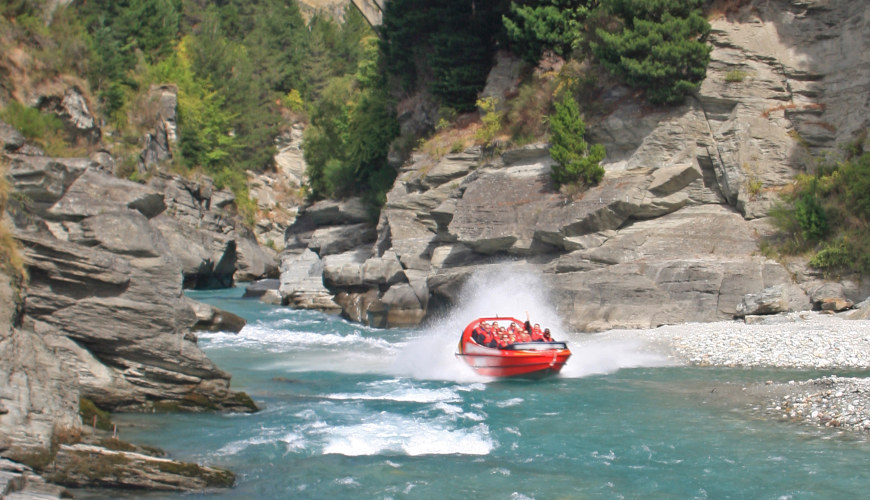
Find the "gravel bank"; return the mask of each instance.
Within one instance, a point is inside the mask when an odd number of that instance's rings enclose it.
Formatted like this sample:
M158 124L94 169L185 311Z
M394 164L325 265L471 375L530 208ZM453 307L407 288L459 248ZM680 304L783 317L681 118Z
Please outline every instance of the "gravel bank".
M870 321L846 319L840 316L810 312L801 312L765 318L751 318L749 324L742 321L673 325L647 330L615 330L601 334L604 338L622 340L639 339L664 352L675 361L696 366L735 367L764 367L818 370L820 377L804 381L794 381L784 384L761 381L743 389L746 397L761 401L767 415L828 427L870 433L870 378L837 377L830 372L870 369Z

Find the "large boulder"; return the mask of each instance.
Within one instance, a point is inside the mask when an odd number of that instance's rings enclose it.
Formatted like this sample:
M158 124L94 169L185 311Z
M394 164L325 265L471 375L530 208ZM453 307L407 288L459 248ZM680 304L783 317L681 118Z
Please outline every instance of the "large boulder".
M310 206L305 208L304 214L316 224L321 226L354 224L364 222L369 219L369 213L362 199L358 198L351 198L346 200L338 201L326 200L317 202Z
M11 153L14 152L20 148L25 144L25 137L16 129L0 119L0 148L3 152L7 152Z
M60 444L54 463L55 471L46 474L51 480L69 487L97 487L146 491L203 491L207 489L231 487L235 481L235 475L228 470L196 464L191 462L180 462L166 458L148 455L134 451L112 450L89 444Z
M88 159L63 159L38 156L16 155L9 155L10 162L8 174L16 192L20 193L28 202L30 210L42 215L62 197L77 178L94 164Z
M260 246L252 232L246 228L241 227L236 230L236 255L235 272L233 276L234 281L248 282L269 277L273 278L279 276L279 271L276 252L267 247Z
M217 332L219 331L237 333L247 324L245 319L233 313L221 309L211 305L196 301L191 299L187 299L187 303L194 313L196 318L196 322L193 326L194 330Z
M786 287L782 285L778 285L761 290L761 292L748 294L743 297L737 307L735 315L738 317L744 317L750 315L763 315L783 313L788 311L788 297Z
M0 271L0 357L3 361L0 365L0 455L15 457L20 459L48 449L56 429L75 429L79 427L77 387L69 377L67 367L41 336L15 325L20 309L20 293L4 272Z
M305 309L314 309L337 313L340 309L333 299L333 294L325 287L323 282L324 266L319 256L311 250L306 249L297 253L285 253L282 259L279 291L284 304Z
M147 218L155 217L164 211L166 207L162 194L150 188L134 182L113 177L93 168L88 168L64 193L63 198L57 201L45 214L47 219L80 221L84 218L117 209L119 205L141 212Z
M201 230L192 227L181 219L166 215L162 215L154 219L153 225L164 235L171 252L182 264L183 281L185 288L200 289L209 289L226 288L233 286L237 257L235 240L226 237L223 233Z

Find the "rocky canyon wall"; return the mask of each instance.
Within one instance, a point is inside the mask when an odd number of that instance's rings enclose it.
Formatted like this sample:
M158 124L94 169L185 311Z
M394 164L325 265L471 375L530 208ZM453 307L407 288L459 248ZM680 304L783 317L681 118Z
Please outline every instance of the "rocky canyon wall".
M548 176L552 161L545 143L490 156L475 148L434 159L420 152L403 165L374 231L361 218L354 203L321 202L307 209L288 230L280 290L286 304L341 311L353 320L380 326L405 326L420 323L431 310L456 304L462 284L474 273L491 269L502 273L505 266L543 276L551 300L569 328L584 331L725 319L753 313L754 296L774 294L775 310L807 310L828 296L862 299L870 292L866 283L846 278L830 282L798 260L782 263L760 256L759 241L773 231L766 214L797 173L810 171L817 157L837 151L839 145L866 138L870 105L870 12L861 1L755 1L712 17L712 60L700 91L677 108L651 108L629 90L616 85L602 92L587 120L591 140L607 147L604 182L576 196L557 193Z

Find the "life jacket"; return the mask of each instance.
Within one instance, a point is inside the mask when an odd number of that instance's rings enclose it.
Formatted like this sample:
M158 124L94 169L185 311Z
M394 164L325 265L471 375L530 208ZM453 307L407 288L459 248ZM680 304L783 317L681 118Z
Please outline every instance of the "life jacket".
M486 334L485 330L479 326L476 326L472 331L471 337L477 344L484 345Z
M484 342L485 343L481 344L489 347L492 347L492 345L495 339L490 331L485 331L484 334Z

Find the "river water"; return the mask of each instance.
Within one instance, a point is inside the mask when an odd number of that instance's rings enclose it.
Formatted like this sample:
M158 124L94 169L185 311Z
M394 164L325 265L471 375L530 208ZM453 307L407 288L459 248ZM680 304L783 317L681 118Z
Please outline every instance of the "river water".
M677 366L640 344L590 341L581 334L557 334L575 353L560 376L539 381L494 381L478 377L453 356L462 326L478 315L532 313L534 320L563 332L537 281L518 277L506 291L486 277L471 281L461 307L416 330L374 330L315 312L268 306L241 297L242 289L190 293L192 297L243 315L249 322L240 334L217 333L200 335L200 345L219 366L233 374L233 389L247 391L263 409L251 415L127 415L115 417L123 439L164 448L172 457L226 467L237 473L236 488L192 496L196 498L426 499L725 498L859 498L870 488L870 444L861 438L764 417L755 403L721 394L745 381L804 379L820 373L706 368ZM187 495L150 494L146 498L191 498Z

